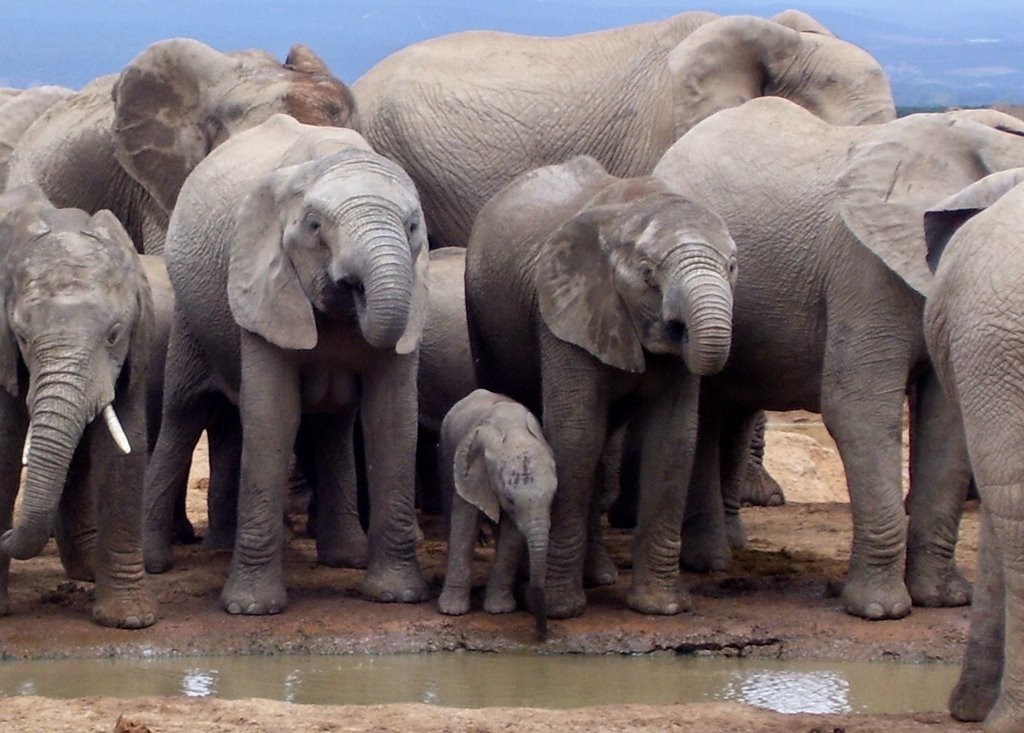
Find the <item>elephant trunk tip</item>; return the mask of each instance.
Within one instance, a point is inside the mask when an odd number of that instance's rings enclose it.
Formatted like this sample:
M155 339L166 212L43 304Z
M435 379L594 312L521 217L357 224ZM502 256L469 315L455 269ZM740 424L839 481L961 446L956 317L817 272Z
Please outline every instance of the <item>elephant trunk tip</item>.
M530 586L530 604L534 614L536 623L536 636L538 641L546 641L548 633L547 620L547 608L545 591L543 587Z
M49 538L49 533L36 533L17 528L6 530L0 538L0 550L14 559L23 560L31 559L41 554Z

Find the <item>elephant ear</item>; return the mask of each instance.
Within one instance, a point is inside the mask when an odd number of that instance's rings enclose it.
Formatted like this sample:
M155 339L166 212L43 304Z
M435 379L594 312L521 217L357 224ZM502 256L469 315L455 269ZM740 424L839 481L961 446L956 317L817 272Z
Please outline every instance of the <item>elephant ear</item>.
M485 428L479 425L459 441L454 456L454 481L456 494L481 511L491 522L498 523L500 516L500 505L495 490L491 485L486 466L486 456L481 434Z
M775 23L803 33L813 33L824 36L835 37L834 33L810 15L801 11L793 9L789 9L774 16L771 20Z
M943 201L924 214L924 226L927 249L927 262L930 270L934 273L949 241L959 228L976 214L986 209L1015 187L1024 182L1024 168L1015 168L990 175L971 185Z
M417 224L410 233L410 247L416 255L414 266L414 281L409 313L406 329L395 346L396 353L401 354L411 353L419 346L429 313L429 248L423 214L419 211Z
M92 215L83 231L85 235L101 241L106 241L114 243L120 248L129 250L137 255L137 250L135 246L123 225L112 212L106 209L101 209Z
M610 254L602 241L602 230L610 219L621 216L621 206L605 205L586 209L558 228L543 246L541 259L538 264L536 286L541 317L548 328L557 338L582 348L605 364L629 372L644 372L645 361L641 342L616 286Z
M301 189L301 184L297 181L310 166L306 164L280 169L267 175L243 201L237 213L234 233L230 246L227 289L230 309L237 325L284 349L311 349L316 346L318 338L313 308L305 294L293 265L283 249L284 226L281 218L282 202L291 189Z
M168 215L172 211L180 188L188 174L211 151L213 130L206 129L212 118L203 98L203 88L233 72L243 62L191 39L172 39L152 44L135 57L121 73L113 89L115 116L113 128L116 159L132 177L140 183Z
M837 180L840 215L854 236L910 286L926 296L931 284L923 222L925 212L944 199L996 170L1024 162L1024 138L971 120L947 115L914 115L883 126L850 147L846 165Z

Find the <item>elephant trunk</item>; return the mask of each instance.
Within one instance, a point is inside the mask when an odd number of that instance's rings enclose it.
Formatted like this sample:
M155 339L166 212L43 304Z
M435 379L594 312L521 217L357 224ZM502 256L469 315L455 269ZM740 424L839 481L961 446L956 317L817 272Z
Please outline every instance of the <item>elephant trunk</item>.
M664 297L663 318L665 322L684 329L683 357L687 367L692 373L702 376L712 375L722 370L728 358L731 346L733 299L732 289L728 280L722 275L708 268L688 268L672 281Z
M529 596L530 606L535 617L537 638L541 641L545 640L547 636L547 606L545 588L550 520L547 515L522 526L521 530L526 538L527 544L530 579L529 584Z
M393 349L405 331L409 319L414 280L414 273L410 247L402 227L397 223L393 226L382 227L378 224L359 240L365 243L368 253L363 270L360 274L362 296L356 300L360 327L363 336L370 345L382 349Z

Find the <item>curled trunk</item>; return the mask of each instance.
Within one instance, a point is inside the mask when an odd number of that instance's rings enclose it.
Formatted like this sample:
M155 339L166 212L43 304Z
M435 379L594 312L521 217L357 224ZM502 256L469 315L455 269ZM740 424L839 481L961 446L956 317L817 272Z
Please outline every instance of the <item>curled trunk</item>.
M668 288L664 301L664 319L668 321L686 324L686 340L683 346L683 357L689 370L693 373L702 376L716 374L724 368L731 348L733 296L730 284L723 276L712 270L684 271Z
M361 279L363 294L359 315L360 328L364 337L369 344L377 348L388 349L394 348L405 331L409 319L413 289L414 272L410 247L401 228L396 226L393 231L390 227L383 231L375 231L361 241L367 242L367 257Z

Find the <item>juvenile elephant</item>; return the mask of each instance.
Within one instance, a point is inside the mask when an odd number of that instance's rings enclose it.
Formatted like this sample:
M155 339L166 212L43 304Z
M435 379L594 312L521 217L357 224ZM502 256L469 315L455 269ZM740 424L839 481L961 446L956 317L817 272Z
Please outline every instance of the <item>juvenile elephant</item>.
M357 407L363 427L370 500L369 544L364 596L381 601L424 601L427 591L416 561L413 500L417 351L426 309L427 237L414 185L395 164L377 155L354 130L305 126L287 115L277 115L255 128L235 136L203 161L183 185L168 231L166 260L177 298L177 313L171 333L162 429L147 474L146 562L164 570L170 563L169 513L158 506L173 499L179 474L203 428L226 399L240 408L242 433L237 535L231 573L220 600L229 613L264 614L282 611L287 600L282 577L282 518L287 468L301 415L314 422L318 517L340 517L345 526L317 526L318 557L331 565L347 554L366 554L367 542L353 505L347 513L334 506L345 496L355 497L352 434Z
M778 22L749 16L718 17L707 12L687 12L659 21L566 37L536 37L486 31L456 33L414 44L382 60L353 84L363 133L376 150L398 162L419 186L434 246L465 246L476 213L499 189L523 172L582 154L594 156L611 174L624 177L649 174L664 151L690 127L718 110L760 95L786 96L834 124L858 124L895 119L895 109L887 79L880 65L867 52L836 38L803 14L787 13Z
M450 509L447 571L438 607L443 614L460 615L469 611L472 554L479 537L481 514L498 526L495 560L486 591L484 609L490 613L507 613L515 610L514 586L524 554L529 557L530 601L536 619L538 638L546 638L546 602L544 593L551 508L557 483L554 457L537 418L518 402L479 388L454 404L442 424L440 469L442 489Z
M990 175L937 205L926 214L925 229L928 242L928 260L936 275L924 311L924 332L938 377L962 421L970 463L981 499L981 536L969 638L959 682L950 697L952 715L959 720L985 720L984 731L1024 731L1024 662L1019 653L1024 641L1024 473L1018 456L1024 438L1021 365L1024 361L1024 309L1021 296L1024 277L1024 167Z
M476 221L467 254L466 295L471 344L481 386L510 396L541 417L545 435L554 452L559 480L553 507L547 582L550 617L578 616L586 606L583 590L587 522L598 464L610 429L630 418L643 436L638 525L633 552L633 584L627 602L639 612L673 614L688 607L679 580L679 531L696 436L698 377L719 371L728 356L731 337L732 293L736 262L735 246L719 216L670 191L667 185L650 177L623 179L610 175L595 159L583 156L522 175L486 204Z
M96 577L93 617L102 625L129 628L149 627L156 619L156 603L145 590L140 538L142 485L146 454L146 375L153 315L149 286L130 238L109 210L90 215L77 209L55 209L37 189L18 187L0 198L0 451L0 615L10 612L7 591L10 558L26 559L39 555L55 528L63 560L71 573ZM12 528L12 515L23 462L26 469L20 513Z
M850 492L854 538L842 600L847 612L870 619L903 617L912 605L963 605L971 592L952 560L962 503L970 475L966 463L956 460L960 429L930 365L920 322L931 277L925 265L922 217L927 208L987 173L1024 164L1024 124L1009 116L985 110L911 116L884 124L855 127L830 125L784 99L763 98L723 111L696 126L667 152L654 172L680 192L706 204L723 217L738 246L740 264L734 315L733 350L723 373L705 381L700 457L694 475L716 483L718 454L737 455L723 440L729 425L748 424L752 411L805 409L820 412L840 451ZM699 558L726 552L715 537L698 533L714 510L704 506L683 534L690 553ZM904 400L910 394L911 477L909 537L901 487L901 434ZM721 483L730 487L738 466L732 460ZM738 501L727 492L727 507L734 519ZM716 491L697 491L695 497L717 497Z
M194 40L177 38L154 43L137 55L120 74L98 78L80 91L55 103L22 135L11 157L8 185L38 184L57 206L77 207L91 212L107 207L121 221L141 252L161 254L169 216L182 183L196 164L231 135L260 123L276 112L287 113L304 123L343 126L354 124L354 102L350 93L313 52L300 44L292 48L284 65L262 50L225 54Z

